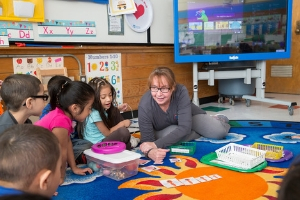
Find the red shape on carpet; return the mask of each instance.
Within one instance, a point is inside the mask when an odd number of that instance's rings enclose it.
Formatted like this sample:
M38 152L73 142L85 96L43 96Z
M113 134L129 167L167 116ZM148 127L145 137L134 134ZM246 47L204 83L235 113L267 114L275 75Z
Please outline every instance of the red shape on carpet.
M157 195L146 198L145 200L159 200L157 199L162 200L171 200L176 199L182 196L182 194L173 194L175 195L169 194L160 194L162 195Z

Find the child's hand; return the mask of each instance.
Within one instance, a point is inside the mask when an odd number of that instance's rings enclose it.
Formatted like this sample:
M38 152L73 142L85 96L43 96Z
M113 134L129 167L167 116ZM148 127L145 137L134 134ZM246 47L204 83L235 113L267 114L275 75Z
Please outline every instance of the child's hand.
M130 126L131 122L131 121L127 119L128 120L123 120L124 127L126 127L126 128Z
M127 110L128 106L128 104L126 103L124 103L120 105L119 104L118 108L120 112L123 112Z
M77 174L78 175L86 175L86 172L89 172L87 173L92 174L93 173L92 169L88 168L80 168L76 166L73 170L72 168L73 173Z

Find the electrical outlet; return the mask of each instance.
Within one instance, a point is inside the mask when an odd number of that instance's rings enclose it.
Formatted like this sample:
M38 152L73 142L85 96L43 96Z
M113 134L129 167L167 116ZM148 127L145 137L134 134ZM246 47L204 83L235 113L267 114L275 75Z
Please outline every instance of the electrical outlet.
M296 34L300 34L300 22L299 19L296 23L296 28L295 32Z

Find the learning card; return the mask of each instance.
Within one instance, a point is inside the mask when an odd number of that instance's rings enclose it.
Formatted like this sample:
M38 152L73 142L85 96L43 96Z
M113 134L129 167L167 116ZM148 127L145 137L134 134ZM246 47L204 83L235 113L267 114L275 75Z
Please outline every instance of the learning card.
M205 178L199 177L194 178L200 182L207 182L207 180L203 179Z
M149 165L151 166L142 167L141 169L142 169L148 172L157 171L155 170L161 169L153 165Z
M187 178L179 179L179 181L185 185L191 185L200 183L198 180L193 177L189 177Z
M174 179L168 179L166 180L160 180L160 183L163 185L168 188L171 188L183 185L184 184L179 181L180 180Z
M213 179L205 175L200 177L206 180L206 181L210 181L213 180Z
M217 174L212 174L214 175L209 175L210 178L215 180L216 179L223 178L221 176Z
M152 160L149 160L139 159L139 165L145 165L151 161Z
M181 162L181 159L179 158L171 158L169 159L171 163L180 162Z

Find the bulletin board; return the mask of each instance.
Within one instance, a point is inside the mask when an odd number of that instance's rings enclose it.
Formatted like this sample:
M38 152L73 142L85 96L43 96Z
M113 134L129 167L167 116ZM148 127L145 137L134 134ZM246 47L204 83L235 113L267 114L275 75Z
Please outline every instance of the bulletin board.
M47 42L80 43L147 43L147 32L139 33L134 31L124 22L124 35L110 35L108 25L108 4L101 4L90 1L68 0L44 0L45 14L45 22L50 22L59 23L64 21L68 21L81 22L90 22L95 24L93 34L95 35L76 35L49 37L39 34L39 28L38 24L34 24L33 31L34 36L33 37L35 42ZM90 28L85 30L92 30ZM57 29L59 27L53 27Z
M7 41L3 46L8 46L8 42L21 41L28 41L37 43L42 42L52 43L52 42L80 44L89 43L93 44L110 43L114 43L121 44L125 43L136 44L173 44L173 28L172 0L149 0L153 8L153 20L148 30L141 32L132 29L132 24L128 25L126 15L119 15L123 17L111 17L108 13L109 4L100 3L95 0L7 0L0 0L0 9L2 5L3 17L0 21L2 36L6 36ZM37 2L34 9L35 13L33 19L22 18L20 22L16 17L14 21L3 21L10 19L4 17L9 15L7 8L5 11L5 6L14 1ZM145 2L144 0L134 0L139 4ZM40 16L44 20L39 20Z

